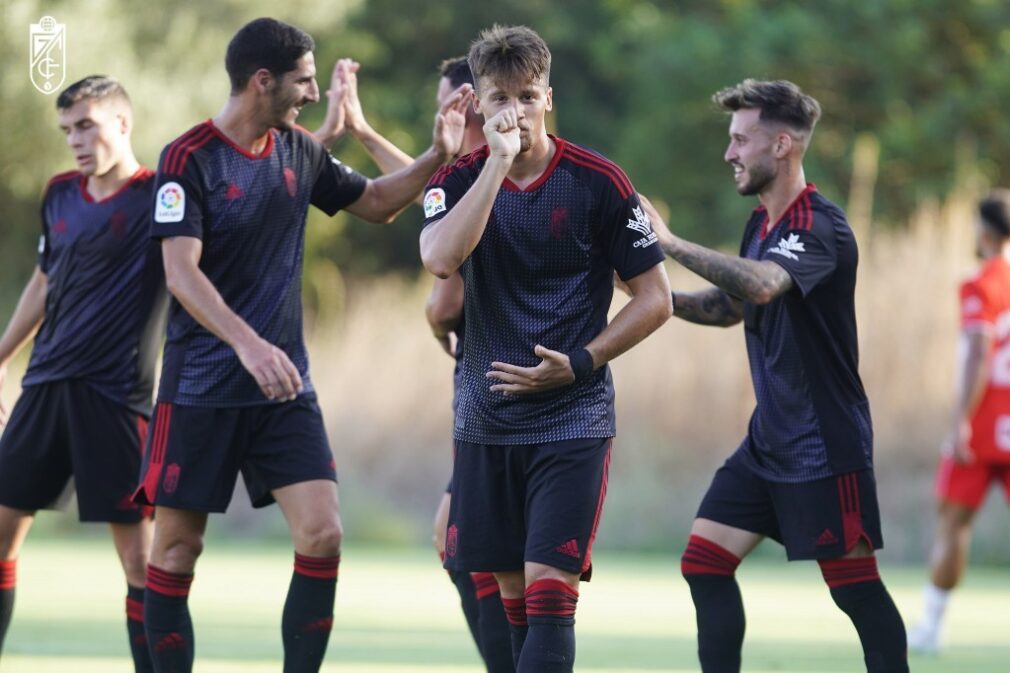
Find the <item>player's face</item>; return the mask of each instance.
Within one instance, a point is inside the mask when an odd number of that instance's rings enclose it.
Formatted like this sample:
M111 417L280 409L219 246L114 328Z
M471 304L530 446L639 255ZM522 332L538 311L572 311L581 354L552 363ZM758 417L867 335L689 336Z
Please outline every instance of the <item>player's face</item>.
M84 176L102 176L118 164L129 146L129 131L128 112L123 104L115 101L98 101L85 99L75 103L72 107L58 111L59 127L64 133L79 170Z
M476 111L483 114L486 120L503 110L514 108L517 115L520 132L520 153L528 152L535 144L546 140L545 116L552 108L552 90L542 79L538 81L529 80L512 82L496 82L484 76L480 81L480 91Z
M318 102L320 97L318 86L315 79L316 69L312 52L308 52L296 61L296 68L284 74L281 78L274 80L274 85L270 91L271 125L283 129L292 129L302 108L306 104Z
M734 171L734 179L738 193L746 196L760 194L770 185L777 175L777 162L773 152L777 136L760 121L760 109L742 109L733 113L729 130L730 142L724 155L724 160L731 165Z

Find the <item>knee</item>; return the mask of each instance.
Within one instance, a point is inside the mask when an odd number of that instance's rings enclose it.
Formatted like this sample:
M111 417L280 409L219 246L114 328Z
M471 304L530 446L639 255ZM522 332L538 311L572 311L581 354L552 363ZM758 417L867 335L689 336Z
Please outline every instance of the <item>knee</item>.
M740 563L741 559L716 543L697 535L691 535L681 558L681 573L688 581L693 577L700 575L732 577Z
M120 555L120 559L122 567L128 583L134 586L143 586L146 573L147 559L147 555L143 549L130 549L123 551Z
M524 594L526 586L526 581L523 572L504 572L493 574L499 586L501 595L505 598L514 599L522 598Z
M178 535L166 540L156 540L154 549L152 550L151 563L163 570L174 573L187 574L193 572L197 560L204 548L202 535L196 534Z
M296 551L301 554L314 557L332 557L340 554L343 531L339 519L303 526L292 532Z

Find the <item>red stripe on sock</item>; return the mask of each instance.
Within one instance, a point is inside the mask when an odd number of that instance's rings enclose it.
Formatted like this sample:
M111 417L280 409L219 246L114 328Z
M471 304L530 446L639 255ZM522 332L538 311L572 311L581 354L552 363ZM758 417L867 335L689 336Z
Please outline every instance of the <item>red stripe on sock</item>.
M506 617L509 624L513 626L528 626L526 609L525 598L507 598L503 597L502 602Z
M148 589L167 596L184 598L188 596L193 579L193 574L178 574L169 572L149 564L147 573L145 586Z
M16 573L17 559L0 561L0 590L10 590L15 588L16 584Z
M492 573L482 572L475 572L470 574L475 588L475 595L478 600L482 600L488 597L492 596L500 591L498 583L496 579Z
M294 571L299 574L309 577L320 579L334 580L338 577L338 573L340 560L340 555L329 557L311 557L301 555L295 552Z
M128 620L139 622L143 622L143 611L144 613L143 602L128 597L126 600L126 614Z
M740 563L740 558L717 544L701 536L691 535L681 560L681 570L683 575L694 574L702 574L732 576Z
M574 616L579 595L578 591L562 581L553 579L542 579L534 582L527 587L525 593L525 601L527 614L533 616L545 615L550 616Z
M863 558L843 558L818 561L825 581L830 589L856 583L880 580L876 558L872 556Z

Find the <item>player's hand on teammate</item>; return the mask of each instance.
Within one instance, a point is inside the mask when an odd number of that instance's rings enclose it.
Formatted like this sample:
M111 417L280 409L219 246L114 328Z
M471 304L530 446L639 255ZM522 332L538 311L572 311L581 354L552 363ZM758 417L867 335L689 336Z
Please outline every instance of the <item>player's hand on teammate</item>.
M533 352L542 359L541 363L533 367L522 367L501 362L491 362L492 370L486 373L486 376L499 382L492 385L489 390L510 395L520 395L541 392L571 384L576 380L568 356L563 353L545 348L541 345L536 345Z
M465 134L466 116L466 107L472 104L472 85L465 83L453 91L443 103L435 117L433 132L433 146L439 154L447 158L455 157L460 153Z
M941 449L943 455L954 459L955 462L962 465L967 465L974 462L974 456L969 446L971 437L971 425L969 421L961 419L951 431L945 439Z
M257 338L254 342L237 348L236 352L243 366L255 379L264 395L271 400L283 401L295 399L304 387L297 369L285 352L261 338Z
M638 195L643 210L650 220L653 230L656 234L661 248L665 252L674 248L678 239L670 230L667 224L658 211L649 199L640 193Z
M518 123L518 115L515 109L503 109L485 122L483 130L488 143L488 147L491 155L505 159L511 160L519 153L521 145L520 130Z

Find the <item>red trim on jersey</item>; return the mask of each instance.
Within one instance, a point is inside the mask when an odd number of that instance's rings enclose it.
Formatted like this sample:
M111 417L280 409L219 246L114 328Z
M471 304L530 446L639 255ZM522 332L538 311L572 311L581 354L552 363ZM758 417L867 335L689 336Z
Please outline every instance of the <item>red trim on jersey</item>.
M584 574L590 571L591 565L591 555L592 547L596 537L599 523L601 518L608 485L609 470L613 440L611 439L607 446L603 469L603 476L601 482L597 506L591 531L587 544L581 571Z
M465 155L454 162L441 167L433 175L429 182L428 187L440 186L448 176L456 170L466 168L472 166L479 160L489 156L489 149L487 145L483 145L469 154Z
M209 142L213 136L206 122L191 129L170 144L166 152L162 168L163 173L167 175L181 175L189 155Z
M760 231L762 241L766 238L769 233L785 221L787 217L791 216L793 220L788 228L795 229L811 230L813 222L813 213L809 195L817 191L816 185L812 182L807 184L803 191L792 201L773 226L768 226L768 218L764 223ZM766 210L765 206L760 206L755 212ZM806 208L802 207L805 202Z
M212 131L223 141L235 150L247 158L253 160L260 160L269 157L274 148L274 131L272 128L267 130L267 138L265 147L260 154L254 154L237 144L214 125L213 120L208 120L207 123Z
M623 199L628 199L634 192L634 188L624 172L614 163L577 146L567 144L567 158L575 164L592 169L607 176L615 186Z
M150 177L154 173L149 169L141 165L135 173L131 175L123 185L112 194L96 202L87 189L87 184L88 176L81 176L79 183L80 190L84 199L87 203L98 204L104 204L118 197L136 182Z
M76 170L72 170L57 174L50 178L45 187L44 193L48 192L50 188L56 184L70 180L81 176L80 172Z
M512 180L507 177L504 180L502 185L507 191L522 192L531 192L535 191L547 181L558 165L562 157L565 153L565 148L569 145L563 139L550 135L548 137L555 142L555 151L543 173L534 181L524 188L520 188Z

